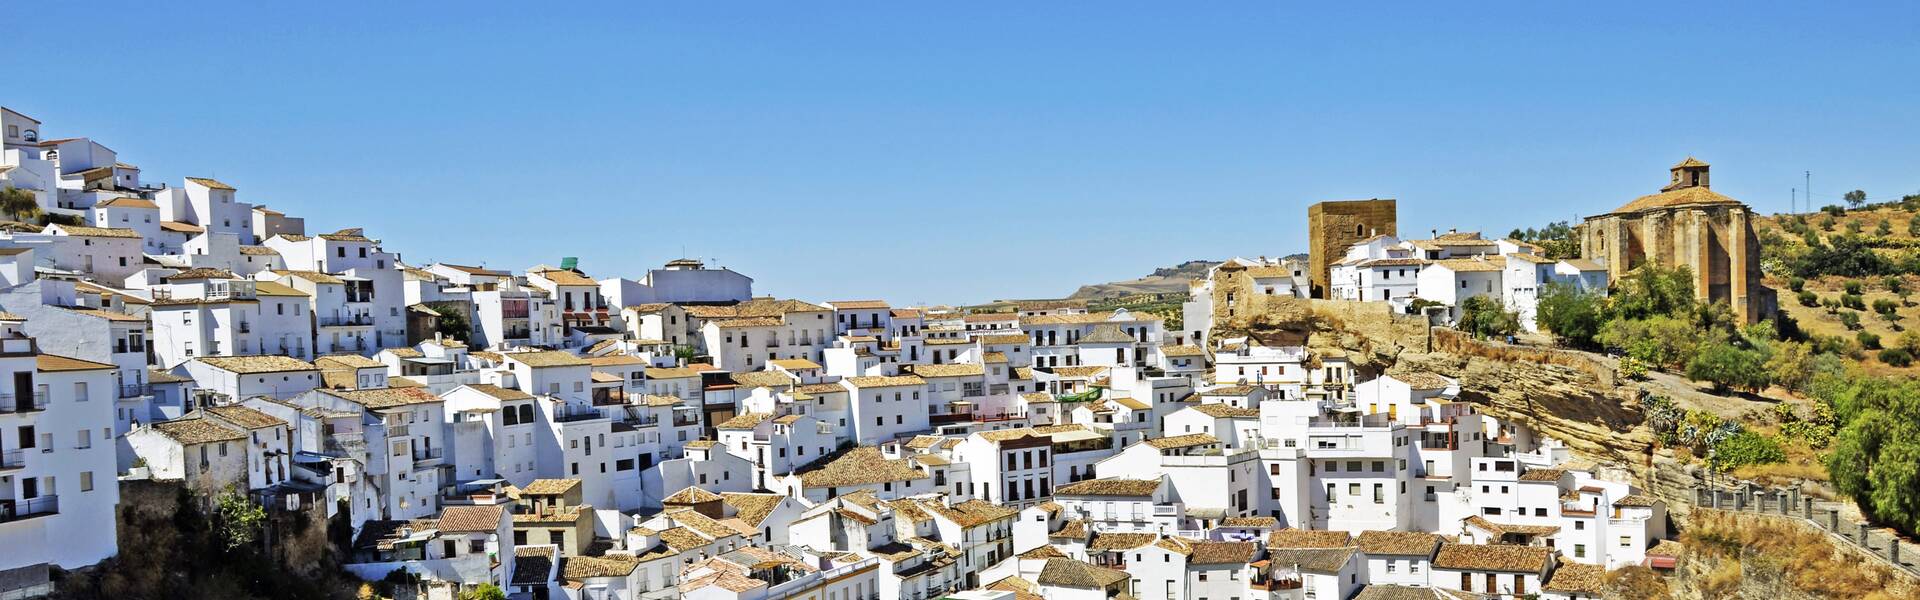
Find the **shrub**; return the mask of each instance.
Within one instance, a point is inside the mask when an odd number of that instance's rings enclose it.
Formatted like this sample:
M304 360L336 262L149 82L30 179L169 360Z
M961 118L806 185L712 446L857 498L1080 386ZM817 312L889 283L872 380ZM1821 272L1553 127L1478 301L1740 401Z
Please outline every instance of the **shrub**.
M1889 299L1881 298L1873 301L1872 306L1874 312L1884 314L1890 314L1895 312L1899 305L1894 301Z
M1914 356L1910 351L1904 348L1894 347L1882 349L1876 357L1883 363L1897 367L1906 367L1912 364Z
M1644 320L1612 320L1602 326L1600 335L1596 336L1596 340L1605 345L1622 349L1626 355L1641 361L1651 366L1668 369L1682 369L1693 357L1699 336L1693 326L1684 320L1667 317L1658 317Z
M1841 305L1846 308L1857 310L1866 310L1867 306L1862 295L1851 293L1841 295Z
M1797 292L1804 291L1806 281L1804 277L1794 276L1789 279L1788 286L1790 290Z
M1877 235L1882 236L1890 235L1892 231L1892 227L1890 221L1884 218L1879 220L1875 230Z
M1848 295L1859 295L1863 293L1863 284L1859 281L1847 281L1843 283L1843 288Z
M1516 332L1519 328L1518 313L1507 310L1497 302L1485 296L1476 296L1467 299L1461 306L1462 314L1456 327L1478 338L1507 336Z
M1647 363L1630 356L1620 358L1618 369L1618 375L1625 378L1635 380L1641 380L1645 378L1649 369Z
M1881 343L1880 336L1871 332L1862 330L1856 334L1856 339L1861 346L1865 349L1870 350L1881 349Z
M1690 268L1683 266L1672 268L1663 267L1656 263L1649 263L1636 268L1616 284L1608 303L1611 317L1619 319L1646 319L1659 316L1681 316L1691 312L1695 302L1695 286Z
M1800 291L1797 295L1798 302L1803 306L1810 307L1814 307L1819 305L1819 296L1815 293L1811 291Z
M1538 326L1570 344L1583 346L1592 344L1604 321L1604 298L1599 295L1583 291L1570 285L1550 282L1542 292L1537 302L1536 319Z
M1743 466L1784 462L1786 458L1784 451L1776 440L1749 430L1744 430L1727 437L1715 445L1709 463L1713 468L1724 472Z
M1857 330L1861 329L1860 319L1858 313L1848 311L1839 313L1839 318L1842 324L1849 330Z

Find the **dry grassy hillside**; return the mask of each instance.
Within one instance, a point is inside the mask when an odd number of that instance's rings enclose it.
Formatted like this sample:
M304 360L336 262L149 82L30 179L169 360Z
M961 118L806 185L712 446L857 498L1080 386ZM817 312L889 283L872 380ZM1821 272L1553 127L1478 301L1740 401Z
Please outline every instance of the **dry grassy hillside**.
M1903 367L1880 360L1880 349L1899 346L1910 328L1920 327L1920 295L1914 292L1920 284L1920 211L1920 202L1886 204L1832 214L1775 215L1758 218L1755 225L1761 240L1767 284L1779 291L1780 308L1810 334L1842 338L1851 343L1850 355L1872 374L1920 374L1920 360ZM1809 237L1830 248L1850 248L1854 252L1872 254L1868 260L1885 268L1879 275L1819 275L1804 278L1796 288L1796 270L1813 250ZM1848 284L1857 286L1859 300L1851 306L1834 305L1846 301ZM1861 331L1879 337L1878 348L1862 341ZM1894 309L1885 315L1875 310L1876 300ZM1858 320L1857 328L1848 328L1847 313ZM1800 291L1811 292L1812 307L1806 304ZM1919 331L1911 336L1908 343L1920 338ZM1888 284L1890 278L1899 282L1897 288ZM1905 297L1894 289L1907 289Z

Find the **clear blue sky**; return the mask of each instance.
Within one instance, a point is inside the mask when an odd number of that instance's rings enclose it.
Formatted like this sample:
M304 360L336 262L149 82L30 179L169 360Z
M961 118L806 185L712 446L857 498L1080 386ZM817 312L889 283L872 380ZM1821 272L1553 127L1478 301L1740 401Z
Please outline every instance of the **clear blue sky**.
M241 198L307 217L310 231L361 225L412 263L444 260L515 269L576 255L591 276L634 275L682 254L711 258L757 278L757 291L816 300L879 297L901 304L1065 295L1082 283L1127 278L1188 259L1304 251L1304 207L1318 199L1398 197L1403 232L1453 227L1497 232L1603 211L1660 187L1669 165L1691 154L1713 163L1715 188L1770 212L1786 209L1789 191L1812 169L1816 195L1831 202L1856 187L1879 199L1920 190L1920 3L1581 3L1504 3L895 3L511 3L237 3L187 8L165 3L23 3L7 11L18 31L0 41L11 66L0 103L47 121L50 136L92 135L159 180L210 174L240 188Z

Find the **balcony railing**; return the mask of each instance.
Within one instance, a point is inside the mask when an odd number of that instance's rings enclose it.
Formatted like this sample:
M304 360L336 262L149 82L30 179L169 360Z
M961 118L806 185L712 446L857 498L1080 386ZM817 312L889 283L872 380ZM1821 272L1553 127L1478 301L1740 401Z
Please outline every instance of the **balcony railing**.
M24 464L26 453L25 449L16 449L0 452L0 469L17 469L24 468Z
M58 503L56 495L47 495L23 500L0 500L0 522L15 521L38 516L53 515L58 513Z
M366 315L352 315L348 316L323 316L317 318L319 326L369 326L373 324L371 317Z
M149 386L145 384L124 384L117 386L119 398L125 399L141 397L150 394Z
M24 398L11 394L0 394L0 413L20 413L44 411L47 406L46 394L42 392L36 392Z
M555 422L573 422L603 418L604 415L598 410L590 408L566 408L555 413L554 418Z
M251 333L251 323L246 321L240 321L235 326L236 331L239 333Z
M437 460L443 458L444 452L444 448L426 448L424 449L416 449L412 452L414 461L422 461Z

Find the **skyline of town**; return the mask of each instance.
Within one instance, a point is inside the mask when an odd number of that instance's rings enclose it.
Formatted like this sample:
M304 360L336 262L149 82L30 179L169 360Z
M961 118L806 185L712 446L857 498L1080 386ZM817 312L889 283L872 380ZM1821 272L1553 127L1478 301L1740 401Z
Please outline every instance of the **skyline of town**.
M1744 6L1683 18L1650 4L1574 9L1514 3L1466 13L1441 7L1135 7L1137 12L1024 6L1015 17L879 6L831 9L751 5L663 9L608 7L592 17L511 11L424 15L400 6L386 23L299 8L237 5L201 12L131 4L65 60L216 83L207 93L95 94L73 99L60 90L87 86L80 74L54 69L43 84L9 90L13 109L110 140L161 179L214 175L294 213L376 215L314 225L366 226L412 258L519 267L576 255L597 272L637 272L687 253L756 273L763 288L806 298L893 296L900 302L957 303L1065 295L1081 284L1130 278L1185 260L1302 251L1304 227L1292 218L1314 201L1395 197L1408 218L1437 223L1462 204L1485 207L1468 226L1493 234L1591 215L1616 199L1658 188L1657 170L1689 154L1719 165L1722 191L1767 214L1784 210L1807 170L1824 205L1857 187L1878 199L1917 191L1905 157L1920 154L1920 125L1902 102L1919 83L1885 74L1919 71L1905 3L1867 3L1838 8ZM853 218L946 244L876 253L866 237L827 234ZM470 257L433 247L448 232L522 242ZM551 206L574 207L555 219L570 235L519 236L518 222ZM26 14L50 21L84 20L83 7L35 5ZM1074 279L1063 281L1038 255L1080 254ZM1154 244L1114 243L1108 236L1120 231L1161 231ZM1177 207L1210 217L1182 227L1160 216ZM614 177L579 194L558 182ZM806 253L785 252L797 231L812 233ZM874 269L843 275L833 265L867 260ZM410 30L408 21L450 18L442 28ZM191 24L211 17L229 25L217 34ZM942 260L964 240L969 264Z

